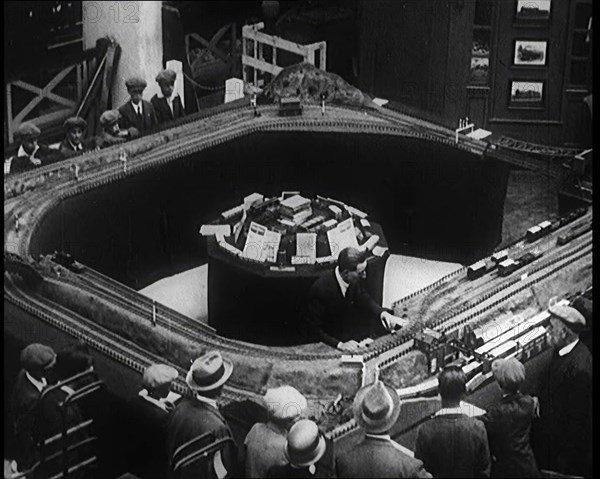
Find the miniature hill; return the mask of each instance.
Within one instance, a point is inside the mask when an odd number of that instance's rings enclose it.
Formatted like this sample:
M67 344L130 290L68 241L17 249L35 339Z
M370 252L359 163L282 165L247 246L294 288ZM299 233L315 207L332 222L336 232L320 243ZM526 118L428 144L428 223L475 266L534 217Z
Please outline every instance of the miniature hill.
M324 71L311 64L304 62L283 69L264 89L261 95L261 99L266 102L278 102L280 98L293 97L299 97L303 104L321 105L321 95L324 95L326 102L341 105L357 106L378 108L369 97L334 73Z

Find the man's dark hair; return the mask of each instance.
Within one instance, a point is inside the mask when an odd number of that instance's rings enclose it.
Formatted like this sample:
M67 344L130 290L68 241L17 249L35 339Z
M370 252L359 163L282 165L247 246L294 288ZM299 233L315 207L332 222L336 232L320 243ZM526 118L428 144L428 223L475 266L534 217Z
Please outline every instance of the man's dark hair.
M58 380L65 380L88 369L92 364L92 358L88 346L84 343L79 341L71 343L58 353L55 368L55 374Z
M338 266L340 271L356 271L358 265L364 262L366 258L364 252L352 247L347 247L340 251L338 259Z
M459 366L446 366L438 376L439 391L442 398L442 400L454 402L460 401L466 393L466 384L467 380L465 374Z

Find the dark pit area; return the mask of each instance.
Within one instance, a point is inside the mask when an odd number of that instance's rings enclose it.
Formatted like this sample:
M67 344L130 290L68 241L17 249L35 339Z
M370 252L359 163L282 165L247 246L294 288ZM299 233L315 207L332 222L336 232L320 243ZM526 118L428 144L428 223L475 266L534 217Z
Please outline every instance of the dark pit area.
M74 197L65 200L42 219L32 239L32 254L46 254L59 250L71 253L79 261L102 272L135 289L140 289L164 277L204 264L207 260L206 244L198 232L203 223L215 220L221 212L241 203L245 195L256 192L269 196L288 190L297 190L310 197L319 194L338 199L367 212L384 230L391 252L453 262L468 263L491 251L501 242L503 208L509 169L507 165L432 142L402 137L350 134L288 132L253 134Z

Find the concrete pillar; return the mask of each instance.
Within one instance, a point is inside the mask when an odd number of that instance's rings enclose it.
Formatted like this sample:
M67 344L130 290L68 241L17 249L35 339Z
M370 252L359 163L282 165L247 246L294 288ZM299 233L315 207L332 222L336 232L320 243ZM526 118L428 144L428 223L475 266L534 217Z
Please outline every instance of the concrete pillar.
M128 95L124 82L129 76L139 75L147 81L148 86L144 92L144 99L149 100L156 93L160 93L160 89L155 80L156 75L162 68L163 47L162 42L162 1L82 1L83 19L83 31L84 49L94 48L96 43L97 39L108 36L113 37L121 48L121 53L113 87L113 108L117 108L127 101Z

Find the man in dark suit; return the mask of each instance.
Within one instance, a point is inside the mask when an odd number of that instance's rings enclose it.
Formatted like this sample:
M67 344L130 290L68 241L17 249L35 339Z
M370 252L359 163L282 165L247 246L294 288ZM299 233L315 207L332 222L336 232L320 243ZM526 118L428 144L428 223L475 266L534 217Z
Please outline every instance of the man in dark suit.
M56 357L56 362L48 378L48 387L43 391L35 409L33 431L36 442L40 443L62 432L64 427L68 429L80 426L84 421L92 418L83 407L85 399L76 400L63 408L62 404L68 397L97 379L93 372L93 360L85 343L75 342L70 344L58 353ZM70 452L67 457L67 461L70 467L76 466L93 456L97 456L96 448L90 444L76 449ZM59 456L46 462L35 472L51 478L62 471L63 456ZM67 445L72 446L91 437L92 433L89 427L79 428L67 438ZM44 454L47 459L62 450L62 443L53 443L44 447ZM72 378L86 371L88 375L74 379Z
M157 125L156 115L152 104L142 98L143 92L147 85L144 79L137 77L132 77L125 81L130 98L127 102L118 109L121 116L119 122L121 129L127 129L134 127L143 135L147 133Z
M379 306L370 296L360 282L366 277L367 260L364 253L356 248L345 248L339 254L338 263L333 272L327 273L315 281L309 292L306 320L310 339L323 342L333 347L352 352L357 351L358 341L383 335L407 324L408 320L393 316L390 310Z
M171 414L167 426L167 452L171 465L168 478L189 479L200 477L209 479L231 477L239 477L241 472L236 460L237 456L237 448L234 441L227 442L224 448L209 456L202 457L186 466L175 471L176 459L181 459L185 456L175 454L180 447L190 441L208 433L212 433L215 440L226 438L233 438L231 431L220 411L216 401L221 392L223 386L232 374L233 364L228 360L223 358L219 352L211 351L195 360L187 374L186 379L188 386L193 393L193 397L184 397Z
M12 174L30 170L53 163L62 159L60 152L44 145L39 145L37 140L41 133L40 129L32 123L28 122L24 122L19 126L14 135L15 139L19 144L19 148L16 155L6 160L4 170L5 174Z
M586 327L585 318L575 309L569 306L557 305L549 308L550 315L549 340L554 350L540 393L540 409L541 435L544 443L537 452L541 468L572 475L591 476L592 448L591 420L592 416L592 357L586 346L579 340L579 332Z
M185 112L180 98L178 94L174 93L174 84L176 80L176 73L172 70L167 69L160 71L155 80L159 85L162 95L160 96L156 94L152 97L151 102L155 110L156 116L159 124L165 123L185 116Z
M492 456L491 477L521 478L535 478L540 476L529 439L532 421L536 416L536 404L533 397L520 393L520 388L525 379L525 368L517 359L513 358L495 360L492 364L492 372L503 394L500 402L491 406L484 415L477 418L484 422L488 435L490 451Z
M131 447L131 470L143 479L163 479L167 470L168 460L166 453L166 430L169 413L174 409L174 405L167 400L172 383L178 376L177 369L164 364L153 364L144 370L143 379L143 388L131 402L132 422L132 429L129 443Z
M432 418L419 427L415 447L415 458L421 459L426 469L435 477L456 477L460 478L481 477L490 477L490 456L486 429L482 422L477 419L467 416L459 406L466 393L466 376L459 366L448 366L443 369L438 378L442 407Z
M84 141L84 135L87 123L83 118L77 117L71 117L64 121L65 139L59 144L59 150L63 158L71 158L79 155L94 148L94 145L89 141Z
M336 458L336 476L342 478L396 478L400 477L431 478L431 474L425 470L422 461L413 458L406 449L391 439L389 432L397 421L400 413L400 401L396 390L377 380L375 383L365 386L358 391L355 397L353 407L356 421L366 432L365 439L357 445Z
M593 301L583 296L578 296L573 299L571 306L581 313L585 319L586 328L579 333L579 338L588 349L593 357L593 327L592 323L593 317Z
M33 464L35 449L32 437L36 406L42 392L47 385L46 375L56 362L56 355L52 348L42 344L35 343L29 345L21 351L20 358L22 369L19 373L11 397L11 409L16 452L15 456L19 470L24 471Z

